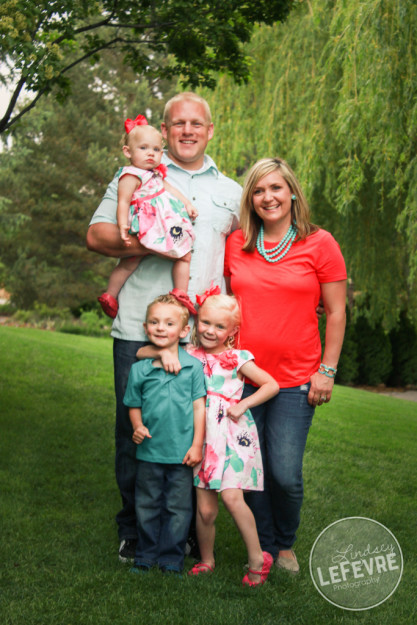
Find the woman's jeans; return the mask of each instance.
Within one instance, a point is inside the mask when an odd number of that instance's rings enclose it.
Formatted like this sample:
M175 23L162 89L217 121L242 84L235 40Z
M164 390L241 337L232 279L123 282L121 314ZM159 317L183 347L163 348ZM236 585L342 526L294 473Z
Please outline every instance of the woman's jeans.
M302 466L307 437L314 413L314 408L308 404L307 400L310 384L306 384L296 387L283 389L274 397L261 405L250 409L257 426L263 462L265 478L264 491L246 493L245 498L255 517L257 528L262 549L268 552L275 558L280 550L290 550L296 539L296 534L300 521L300 511L303 499L303 487ZM245 383L243 398L252 394L258 389Z
M122 508L116 517L118 528L119 539L137 539L135 504L136 456L136 445L132 440L133 429L130 421L128 408L124 405L123 400L131 367L137 361L136 356L137 350L147 344L146 342L114 339L113 350L116 403L115 444L116 449L115 460L115 467L116 479L122 499Z

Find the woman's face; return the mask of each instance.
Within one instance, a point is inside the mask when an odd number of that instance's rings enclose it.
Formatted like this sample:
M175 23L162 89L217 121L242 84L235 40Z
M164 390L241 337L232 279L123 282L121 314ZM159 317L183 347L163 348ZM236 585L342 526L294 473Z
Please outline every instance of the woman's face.
M269 224L273 225L278 223L290 226L291 222L291 217L292 193L286 181L277 171L273 171L259 180L254 189L252 200L254 209L257 215L261 218L265 225Z

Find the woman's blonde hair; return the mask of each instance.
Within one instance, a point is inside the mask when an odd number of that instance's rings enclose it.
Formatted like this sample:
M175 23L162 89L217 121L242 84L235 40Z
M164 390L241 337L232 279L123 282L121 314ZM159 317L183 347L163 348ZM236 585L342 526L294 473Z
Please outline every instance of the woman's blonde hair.
M261 179L273 172L276 172L283 177L290 189L291 193L296 196L296 200L292 200L291 212L292 222L297 228L297 239L300 240L304 239L310 234L316 231L318 227L310 222L310 213L308 204L295 174L287 162L278 157L262 159L256 162L248 172L245 179L241 201L240 210L240 223L245 239L245 243L242 249L249 252L255 249L258 235L262 221L260 217L255 212L253 204L253 195L256 186Z
M241 311L237 300L235 296L220 294L212 295L207 298L199 308L198 315L200 315L200 311L205 307L209 307L217 309L222 309L229 313L234 327L239 327L241 322ZM237 334L229 337L225 344L229 347L234 347L237 340L236 341ZM192 340L194 344L199 345L195 325L192 335Z

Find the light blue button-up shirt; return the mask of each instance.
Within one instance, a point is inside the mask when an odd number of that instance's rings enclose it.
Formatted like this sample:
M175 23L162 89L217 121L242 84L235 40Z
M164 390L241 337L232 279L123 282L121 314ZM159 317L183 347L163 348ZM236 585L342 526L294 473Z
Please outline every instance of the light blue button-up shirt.
M226 236L238 226L238 215L241 193L241 188L239 184L219 172L213 160L206 154L202 169L196 171L183 169L173 162L165 152L162 161L168 168L167 181L180 190L195 205L199 214L193 226L196 237L190 267L190 279L188 293L193 301L196 295L209 287L212 281L216 285L223 285L223 267ZM119 311L112 328L112 336L119 339L145 341L146 337L143 327L147 307L157 296L167 293L173 288L171 260L149 255L140 262L139 266L126 282L119 295ZM92 218L90 225L103 222L116 224L118 173L108 187L101 203Z

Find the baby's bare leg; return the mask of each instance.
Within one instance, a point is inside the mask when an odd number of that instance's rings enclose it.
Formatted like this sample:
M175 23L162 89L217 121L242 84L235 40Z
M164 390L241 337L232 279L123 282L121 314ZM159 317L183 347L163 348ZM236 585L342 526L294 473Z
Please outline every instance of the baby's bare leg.
M174 288L187 292L188 288L190 271L191 251L185 255L185 256L174 261L172 273L173 277Z
M132 257L121 258L119 263L111 273L106 291L108 294L117 299L119 292L126 281L139 265L143 257L144 256L136 256Z

